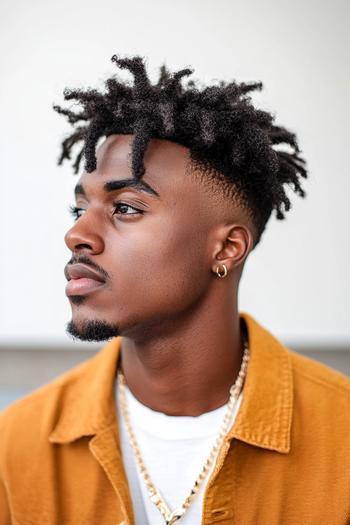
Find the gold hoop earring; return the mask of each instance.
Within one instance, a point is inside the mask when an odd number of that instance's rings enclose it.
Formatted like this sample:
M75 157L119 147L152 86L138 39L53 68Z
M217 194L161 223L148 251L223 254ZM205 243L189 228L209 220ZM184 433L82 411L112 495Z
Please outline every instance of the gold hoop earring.
M228 273L227 268L225 264L222 265L224 269L224 273L220 273L219 269L219 265L216 269L216 273L218 276L218 277L222 278L226 277Z

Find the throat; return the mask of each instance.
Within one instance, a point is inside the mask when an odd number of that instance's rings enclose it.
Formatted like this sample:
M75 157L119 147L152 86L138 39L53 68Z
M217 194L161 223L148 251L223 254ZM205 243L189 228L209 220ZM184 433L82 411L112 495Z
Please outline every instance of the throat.
M244 347L243 342L247 336L239 330L235 337L228 337L213 349L213 345L203 344L184 346L177 340L173 346L163 345L156 347L140 349L131 344L129 340L122 339L119 366L122 371L127 385L130 391L139 402L153 410L172 416L199 416L207 412L220 408L228 402L230 394L230 388L235 382L242 364Z

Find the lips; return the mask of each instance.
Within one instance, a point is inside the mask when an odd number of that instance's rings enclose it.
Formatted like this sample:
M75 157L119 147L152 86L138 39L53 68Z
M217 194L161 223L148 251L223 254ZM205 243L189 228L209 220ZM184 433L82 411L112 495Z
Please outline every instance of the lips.
M66 277L68 281L65 291L67 296L88 294L104 286L105 284L105 280L100 274L88 267L81 263L77 263L66 267L64 272Z
M67 266L65 270L65 274L68 281L72 279L77 279L86 278L101 282L105 282L105 279L98 273L85 265L81 263L77 263L72 265Z

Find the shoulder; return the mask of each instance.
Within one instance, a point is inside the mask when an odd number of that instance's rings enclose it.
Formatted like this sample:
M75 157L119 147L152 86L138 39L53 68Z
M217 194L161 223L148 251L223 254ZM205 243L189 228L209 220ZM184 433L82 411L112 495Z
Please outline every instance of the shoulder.
M345 434L350 431L350 378L344 374L324 364L289 349L287 349L290 358L293 382L293 394L295 410L303 415L304 419L312 418L312 422L322 423L322 428L326 429L325 421L332 422L337 426L337 431L343 430Z
M54 427L60 414L61 408L69 394L70 386L77 382L88 368L95 357L94 355L78 365L64 373L58 376L53 380L14 402L0 412L0 453L10 445L14 441L25 441L29 437L31 433L35 434L37 439L48 435Z
M350 399L350 378L341 372L313 359L291 350L292 349L287 349L291 359L292 368L294 377L305 385L309 384L320 390L326 390L342 397Z

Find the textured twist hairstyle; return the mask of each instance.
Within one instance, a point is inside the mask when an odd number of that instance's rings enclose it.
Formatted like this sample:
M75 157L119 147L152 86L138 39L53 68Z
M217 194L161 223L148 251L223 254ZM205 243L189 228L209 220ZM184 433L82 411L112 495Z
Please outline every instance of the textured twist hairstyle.
M96 146L99 138L115 134L133 134L132 153L132 175L139 180L145 172L143 160L148 143L153 138L166 139L189 148L191 164L207 176L220 182L228 197L238 198L248 211L256 230L254 246L258 243L271 213L275 208L277 219L285 219L284 213L292 207L284 186L289 185L303 198L305 193L300 184L300 177L307 178L305 159L301 158L296 135L285 128L273 124L274 116L268 112L254 108L247 93L263 88L262 82L241 83L221 81L217 84L201 88L191 79L184 85L183 78L192 74L193 70L187 68L171 73L165 65L161 65L158 81L152 84L147 74L144 59L139 56L120 58L115 55L111 59L119 68L129 70L133 76L133 82L128 82L115 75L105 80L105 93L92 89L64 89L64 100L76 100L81 106L77 112L56 105L52 107L59 113L65 115L75 131L63 140L61 154L58 160L59 165L66 159L71 159L73 147L78 143L83 143L73 162L74 173L78 173L81 161L84 156L86 173L96 170Z

